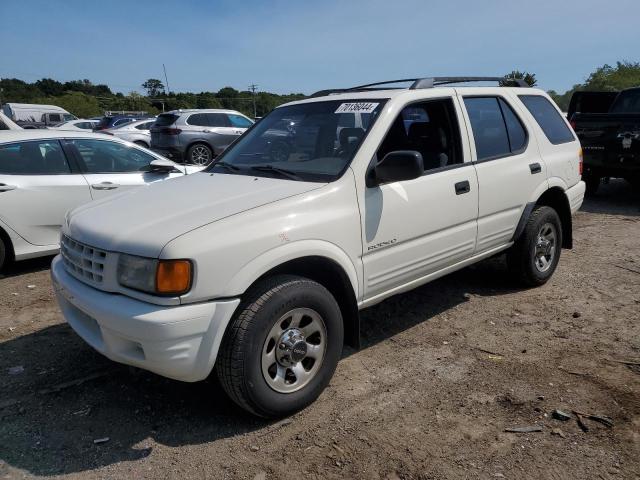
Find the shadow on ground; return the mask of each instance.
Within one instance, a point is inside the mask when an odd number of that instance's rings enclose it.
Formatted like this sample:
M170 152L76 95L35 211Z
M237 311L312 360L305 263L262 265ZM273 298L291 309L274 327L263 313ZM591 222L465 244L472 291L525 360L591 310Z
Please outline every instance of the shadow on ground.
M54 256L45 256L16 262L12 262L1 271L0 272L0 279L10 277L37 272L49 269Z
M615 215L640 216L640 191L634 189L629 183L622 179L614 179L610 180L608 184L602 183L596 194L586 197L581 210L592 213Z
M149 440L168 446L201 444L269 427L270 422L252 417L229 401L215 379L193 384L181 383L110 362L82 342L66 324L60 324L0 344L0 375L3 386L0 396L0 459L12 466L40 476L86 471L119 462L135 460L148 456L152 450ZM512 292L502 259L491 259L405 294L399 295L363 312L363 348L367 348L465 301L465 293L480 295L498 295ZM23 366L24 372L9 376L9 368ZM95 445L92 441L109 436L107 444Z

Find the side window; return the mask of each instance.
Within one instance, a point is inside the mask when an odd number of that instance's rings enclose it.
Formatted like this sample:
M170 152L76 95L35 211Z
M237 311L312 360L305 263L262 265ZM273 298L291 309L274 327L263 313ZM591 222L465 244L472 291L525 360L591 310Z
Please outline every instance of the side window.
M50 114L49 115L49 121L52 122L62 122L62 116L59 114L52 113Z
M228 119L232 127L241 128L249 128L252 124L252 122L246 118L240 115L230 114L228 114Z
M154 123L152 120L151 122L147 122L137 125L135 128L139 130L149 130L153 124Z
M209 121L208 125L214 127L227 127L231 125L230 121L226 114L220 113L210 113L207 114Z
M556 108L545 97L537 95L519 95L520 99L532 115L543 131L548 140L553 144L560 144L574 141L575 137Z
M186 122L190 125L199 126L210 126L207 114L203 113L199 113L190 115Z
M480 161L506 156L511 154L509 139L502 113L497 97L467 97L464 101L470 120L473 132L476 149L477 160Z
M155 159L154 157L134 147L131 147L114 141L87 139L75 139L70 142L75 146L86 168L86 172L91 173L123 173L143 171L148 171L150 162Z
M10 144L0 146L0 174L31 175L38 175L70 174L71 170L59 142L55 140L46 140L44 141L34 141Z
M528 137L524 126L511 107L504 99L499 98L499 102L507 129L511 153L515 154L521 152L526 148Z
M387 153L398 150L413 150L421 153L426 171L458 164L463 162L461 146L460 132L454 106L451 99L445 99L413 104L404 108L397 117L387 133L377 152L377 157L380 161Z

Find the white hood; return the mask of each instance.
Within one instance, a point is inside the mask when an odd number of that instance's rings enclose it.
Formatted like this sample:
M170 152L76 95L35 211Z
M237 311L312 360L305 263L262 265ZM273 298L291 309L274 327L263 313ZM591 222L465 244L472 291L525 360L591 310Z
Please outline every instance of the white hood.
M168 242L185 233L229 216L270 203L319 188L322 184L240 175L202 172L134 189L115 196L83 205L70 213L65 231L73 238L85 244L109 251L121 252L149 257L157 257Z

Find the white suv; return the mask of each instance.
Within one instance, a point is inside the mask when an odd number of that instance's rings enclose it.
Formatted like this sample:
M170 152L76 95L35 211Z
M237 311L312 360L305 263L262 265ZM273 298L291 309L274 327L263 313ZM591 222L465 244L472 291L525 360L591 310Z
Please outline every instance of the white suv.
M491 78L418 78L410 88L382 90L370 85L332 92L277 107L231 147L205 171L73 210L63 228L62 252L52 264L52 275L60 306L68 322L85 341L111 359L183 381L199 381L210 375L214 367L227 394L242 407L265 418L286 415L312 403L329 383L345 343L359 345L359 310L503 251L511 270L524 285L543 285L556 269L562 248L572 248L572 214L581 206L585 188L580 179L581 149L567 121L543 91L519 87L450 87L451 83Z

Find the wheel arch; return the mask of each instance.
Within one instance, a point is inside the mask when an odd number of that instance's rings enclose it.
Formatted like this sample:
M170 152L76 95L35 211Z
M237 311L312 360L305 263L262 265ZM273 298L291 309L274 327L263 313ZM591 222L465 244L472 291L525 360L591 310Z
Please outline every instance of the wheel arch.
M533 210L536 206L548 206L554 209L558 214L560 218L562 231L562 247L568 249L573 248L573 232L571 211L569 201L564 189L559 186L553 186L542 193L535 202L530 202L526 205L519 222L514 235L514 241L518 239L523 232L527 221Z
M288 259L271 266L243 289L243 294L255 284L269 277L284 274L294 275L310 279L324 286L335 298L341 310L344 324L345 344L357 349L360 345L360 321L356 290L354 290L353 278L354 272L350 275L340 262L333 258L320 254L311 254Z
M15 253L13 243L9 235L0 224L0 238L4 244L6 249L4 262L0 263L0 268L5 265L15 260Z

